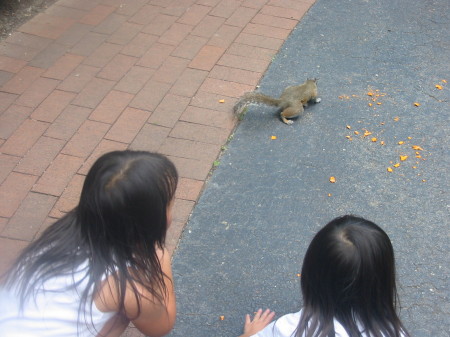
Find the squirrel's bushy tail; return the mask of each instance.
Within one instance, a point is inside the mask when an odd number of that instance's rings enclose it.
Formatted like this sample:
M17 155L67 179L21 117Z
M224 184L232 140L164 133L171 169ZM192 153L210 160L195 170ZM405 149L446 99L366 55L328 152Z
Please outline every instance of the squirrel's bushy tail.
M236 102L235 106L234 107L234 112L239 115L247 104L258 103L264 104L272 106L277 106L281 103L280 99L278 99L265 95L261 93L260 93L251 92L244 94L240 100Z

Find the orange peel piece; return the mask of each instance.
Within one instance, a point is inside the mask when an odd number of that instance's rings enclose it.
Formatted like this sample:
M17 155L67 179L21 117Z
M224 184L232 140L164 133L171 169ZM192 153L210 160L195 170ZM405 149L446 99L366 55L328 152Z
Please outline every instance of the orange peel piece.
M408 156L406 155L400 155L399 158L400 156L400 161L404 161L407 160Z
M423 151L423 147L422 149L421 147L417 145L413 145L412 148L413 149L417 151Z
M331 183L335 183L336 182L336 178L333 176L332 175L329 179L329 180Z
M387 170L389 172L393 172L393 169L390 167L388 167Z

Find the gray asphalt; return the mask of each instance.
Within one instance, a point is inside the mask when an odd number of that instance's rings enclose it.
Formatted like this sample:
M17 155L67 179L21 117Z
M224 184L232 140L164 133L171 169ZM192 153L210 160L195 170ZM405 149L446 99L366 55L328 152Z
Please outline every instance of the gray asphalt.
M413 336L450 337L450 291L449 272L450 206L448 173L450 165L450 0L318 0L290 36L265 75L258 90L277 97L286 86L301 83L308 77L317 77L322 102L306 108L305 113L290 126L284 125L272 107L252 106L236 130L193 213L174 257L173 266L177 291L178 317L172 336L194 337L213 336L238 336L242 330L244 315L260 307L275 310L278 316L298 310L302 304L298 276L303 256L312 237L320 227L336 216L351 213L366 217L383 227L391 238L396 254L402 320ZM421 146L418 159L412 145ZM328 181L331 176L336 178L335 184ZM399 155L409 156L400 162ZM365 131L373 133L364 137Z

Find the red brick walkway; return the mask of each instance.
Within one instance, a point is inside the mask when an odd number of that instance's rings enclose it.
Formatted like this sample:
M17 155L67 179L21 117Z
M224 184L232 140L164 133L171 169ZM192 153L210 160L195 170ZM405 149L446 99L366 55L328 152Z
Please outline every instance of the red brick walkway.
M61 0L26 23L0 44L0 273L21 249L36 237L49 224L76 205L84 176L94 160L104 152L127 148L155 151L165 154L175 162L181 177L176 199L174 221L168 239L170 250L175 249L181 232L201 192L213 163L236 124L232 114L232 105L242 93L253 90L282 44L314 0Z

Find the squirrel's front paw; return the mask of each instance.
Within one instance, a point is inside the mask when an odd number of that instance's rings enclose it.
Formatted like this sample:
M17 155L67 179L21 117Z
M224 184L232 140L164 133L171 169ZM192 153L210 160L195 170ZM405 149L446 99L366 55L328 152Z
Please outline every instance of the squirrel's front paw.
M321 101L321 97L320 99L319 97L315 99L315 103L320 103Z

